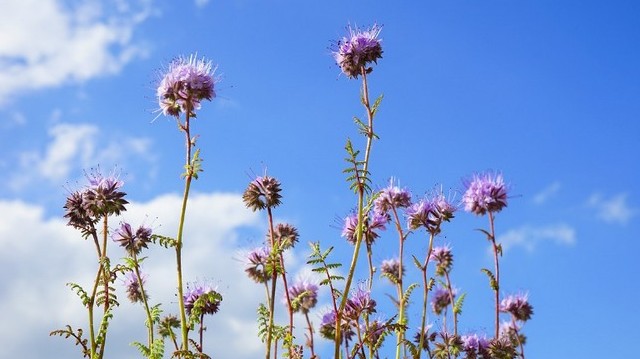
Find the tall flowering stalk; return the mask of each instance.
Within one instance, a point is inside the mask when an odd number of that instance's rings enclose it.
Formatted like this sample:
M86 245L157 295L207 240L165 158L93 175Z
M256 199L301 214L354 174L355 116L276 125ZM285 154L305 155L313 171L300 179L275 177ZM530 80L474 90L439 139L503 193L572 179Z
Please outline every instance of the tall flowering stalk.
M118 305L114 289L111 285L116 278L119 267L112 268L110 262L107 249L109 232L108 227L108 217L117 215L126 210L125 206L129 202L124 199L127 194L120 190L124 183L114 176L104 176L97 171L86 176L90 184L82 190L71 193L68 197L64 206L65 212L64 217L68 219L68 225L80 231L84 239L91 238L96 249L98 266L92 288L90 292L85 291L80 285L73 283L67 283L80 298L87 309L89 333L89 340L82 339L82 330L73 331L68 324L66 329L54 331L50 334L76 338L77 343L81 345L83 356L102 359L104 355L109 322L112 317L112 307ZM95 308L101 306L103 310L102 317L96 334Z
M212 66L212 62L204 59L198 59L192 54L189 58L181 57L175 60L170 64L157 89L157 98L163 115L175 117L180 131L184 133L186 152L184 179L185 183L175 247L176 255L178 297L182 342L182 351L188 351L188 320L185 309L183 280L182 261L183 233L187 203L192 179L196 178L201 170L201 160L199 156L199 150L192 154L192 150L195 146L195 138L191 134L190 120L196 117L196 110L200 109L202 100L210 100L215 97L213 74L215 70ZM181 114L184 114L184 121L181 120Z
M494 273L484 268L483 270L489 277L490 281L490 285L494 292L495 306L495 324L494 339L498 340L500 331L500 298L499 294L500 282L499 258L502 254L502 246L496 242L494 223L494 214L500 211L507 206L507 187L501 174L487 173L473 175L472 179L467 183L465 192L463 196L463 200L466 211L479 215L483 215L488 214L489 222L489 231L481 230L487 237L491 244L494 257Z
M378 59L382 58L382 50L381 41L378 37L381 30L380 26L374 25L370 29L364 30L349 28L349 34L338 41L336 49L333 54L336 61L345 75L350 78L362 77L362 96L361 100L367 115L367 124L356 118L360 131L366 138L364 160L357 160L358 152L354 150L349 140L346 147L352 167L347 170L351 175L352 188L357 194L357 223L354 250L340 304L335 318L334 358L340 358L340 346L342 338L342 326L343 312L347 303L347 295L352 283L363 237L363 228L365 221L365 193L369 191L368 183L369 179L368 169L372 143L376 136L373 129L373 120L378 106L381 100L380 96L373 105L370 104L367 80L367 74L372 72L371 63L377 63Z

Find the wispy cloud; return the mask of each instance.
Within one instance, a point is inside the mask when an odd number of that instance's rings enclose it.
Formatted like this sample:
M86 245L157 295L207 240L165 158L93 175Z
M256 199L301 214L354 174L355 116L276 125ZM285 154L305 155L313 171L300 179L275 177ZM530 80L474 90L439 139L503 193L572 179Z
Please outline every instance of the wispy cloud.
M0 358L61 358L78 357L78 348L68 339L47 337L45 333L69 323L86 329L86 312L79 300L64 284L71 281L86 287L94 278L96 262L93 244L82 239L80 234L67 226L62 218L49 218L43 207L20 201L0 201L0 244L3 249L0 253L0 315L6 325L0 325L0 334L4 339L0 352ZM214 356L224 358L256 358L263 346L256 338L257 326L254 313L258 303L264 297L263 288L246 278L243 265L235 256L241 232L258 230L260 224L259 215L246 209L239 194L223 193L199 193L191 197L183 251L186 282L204 279L210 280L217 284L223 298L220 312L206 321L212 328L205 332L206 340ZM110 327L110 357L125 358L139 357L135 348L127 344L134 340L144 341L144 316L141 307L129 303L118 279L115 284L120 303ZM148 282L150 296L153 303L162 303L166 314L176 313L175 286L175 261L173 252L160 248L150 248L144 252L150 257L145 261L144 270L149 275ZM177 195L162 195L146 202L132 202L122 217L134 226L144 223L153 227L156 233L167 235L176 233L181 197ZM115 264L124 254L123 249L110 244L111 261Z
M201 8L205 6L209 3L210 0L195 0L195 5L200 8Z
M556 181L551 184L533 196L533 203L539 205L543 204L556 194L560 190L561 186L560 182Z
M101 135L100 127L90 124L57 123L50 128L48 133L51 140L43 148L26 151L19 155L16 174L9 179L9 186L14 190L19 191L35 181L44 181L58 185L68 179L72 171L76 169L85 169L99 165L107 166L123 164L134 159L142 159L148 163L153 163L153 156L149 155L152 142L149 138L125 136L109 137Z
M119 1L114 2L104 1L93 1L71 2L60 0L5 0L0 15L0 95L0 105L18 94L40 89L58 86L70 82L82 82L102 75L117 73L122 67L133 59L145 55L145 49L133 40L134 29L150 15L151 0L142 0L126 3Z
M551 242L558 245L570 246L576 244L576 230L568 224L561 223L544 226L535 226L525 225L518 228L512 229L497 237L497 241L502 244L504 252L516 247L521 247L532 253L541 242Z
M591 208L595 209L597 218L607 223L611 223L624 224L628 223L630 219L637 215L640 211L636 208L631 207L627 202L628 194L626 193L621 193L607 198L600 193L592 194L587 201L587 206Z

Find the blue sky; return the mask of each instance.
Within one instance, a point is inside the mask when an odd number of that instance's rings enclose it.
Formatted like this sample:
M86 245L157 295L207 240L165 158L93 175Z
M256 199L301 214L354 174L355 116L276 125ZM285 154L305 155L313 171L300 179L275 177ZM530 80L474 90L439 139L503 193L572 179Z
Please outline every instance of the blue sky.
M92 248L64 225L62 206L67 192L81 185L84 170L98 165L108 171L117 165L133 205L124 219L150 222L156 231L172 235L177 217L173 208L181 192L182 138L171 119L156 116L155 89L160 71L175 57L196 52L218 64L217 99L205 104L194 123L206 170L194 185L186 255L190 262L188 280L207 278L218 284L228 300L209 326L214 355L253 358L262 350L254 332L253 315L261 291L242 276L242 252L262 242L265 219L244 209L239 197L251 178L266 171L283 182L284 202L275 215L298 226L303 242L321 240L324 246L337 246L337 259L347 261L350 247L342 240L336 219L347 215L356 202L342 176L345 140L349 137L360 145L351 117L364 115L358 99L360 82L345 78L332 60L329 46L345 33L345 26L381 24L384 54L370 77L370 93L385 95L375 127L382 140L374 143L371 167L376 188L382 188L393 175L418 198L439 184L455 193L469 174L488 169L502 171L511 186L509 205L497 218L497 235L507 248L502 261L505 292L528 291L536 313L524 329L529 337L527 353L532 358L592 358L633 356L632 342L640 334L635 299L640 294L638 254L640 234L640 124L640 50L640 4L632 1L454 1L408 2L180 1L114 1L8 0L0 16L0 174L5 184L0 189L0 278L4 289L0 293L0 334L9 344L0 349L0 357L70 357L77 354L71 343L46 334L69 321L84 325L80 303L67 293L64 282L87 279L93 269ZM473 229L486 226L485 219L461 212L437 241L453 246L457 260L453 275L456 286L469 293L462 322L466 331L490 330L490 294L479 268L492 265L485 239ZM120 322L114 322L113 353L125 358L137 356L129 341L143 337L142 309L123 303ZM155 250L158 260L148 268L158 287L156 298L172 309L171 255ZM375 244L375 262L397 254L396 237L390 231ZM303 244L289 257L292 275L302 273L307 249ZM418 254L426 248L426 237L417 233L407 245ZM380 283L376 293L393 292L393 288Z

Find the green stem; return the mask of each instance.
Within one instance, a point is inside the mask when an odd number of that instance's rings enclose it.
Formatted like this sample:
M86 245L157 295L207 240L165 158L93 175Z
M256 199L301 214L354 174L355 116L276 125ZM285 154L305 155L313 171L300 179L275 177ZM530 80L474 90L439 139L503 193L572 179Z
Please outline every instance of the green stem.
M453 289L451 285L450 277L448 272L445 272L445 277L448 289L449 296L451 304L453 316L454 326L454 336L457 336L457 328L458 322L457 315L454 298Z
M271 351L271 344L273 340L274 311L275 309L275 297L277 282L277 272L276 268L273 268L272 277L271 290L271 294L269 300L269 322L267 336L267 344L266 359L270 359ZM270 207L267 207L268 218L269 224L269 235L271 247L271 254L275 254L276 247L273 229L273 225L271 209ZM277 354L277 340L276 340L274 352L274 359Z
M363 231L362 227L364 222L364 201L365 183L360 182L358 186L358 203L357 212L358 222L356 234L356 241L353 254L346 281L339 309L336 315L336 329L335 334L334 357L336 359L340 358L341 325L342 317L342 313L346 305L348 293L352 283L363 237ZM368 120L368 130L366 135L367 140L363 165L363 173L367 173L368 169L370 153L374 135L373 128L373 112L370 107L369 100L366 72L365 66L361 66L361 73L363 80L363 91L362 102L367 112Z
M134 269L137 279L141 294L144 307L148 322L148 341L149 347L151 350L154 339L153 322L147 299L146 292L145 292L142 279L140 275L138 259L135 253L132 253L133 259L135 263Z
M398 290L399 310L399 314L398 323L403 325L405 320L404 315L404 309L405 303L403 289L403 277L402 273L403 263L404 241L405 237L402 229L397 211L395 207L392 207L392 211L394 215L394 219L399 236L399 263L400 273L399 273L397 286ZM404 340L404 329L399 329L397 334L396 355L396 359L400 359L401 352L401 348L405 348L402 344Z
M187 205L191 182L193 175L193 169L191 166L191 149L192 145L189 126L190 114L189 108L186 112L185 124L180 126L181 130L185 132L186 143L185 186L182 203L178 231L176 242L176 255L177 275L178 297L179 309L181 322L182 350L188 350L188 329L186 313L184 303L183 273L182 272L182 258L183 232Z
M102 255L100 265L102 269L103 275L105 296L104 309L103 316L108 312L110 304L109 287L111 276L106 270L103 261L107 259L107 248L108 226L108 218L106 215L103 219L103 236ZM104 350L106 343L107 334L107 330L105 328L100 346L99 354L98 358L102 359L104 355Z

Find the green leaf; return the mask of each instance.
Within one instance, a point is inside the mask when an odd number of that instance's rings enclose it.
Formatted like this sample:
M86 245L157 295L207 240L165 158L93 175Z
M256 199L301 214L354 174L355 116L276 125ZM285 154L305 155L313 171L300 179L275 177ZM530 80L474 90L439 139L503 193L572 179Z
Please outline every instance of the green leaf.
M489 278L491 288L495 291L498 291L499 289L498 284L493 273L488 269L484 268L482 268L481 271L486 274Z
M466 297L466 293L462 293L456 300L453 309L454 313L460 314L462 313L462 309L465 297Z

